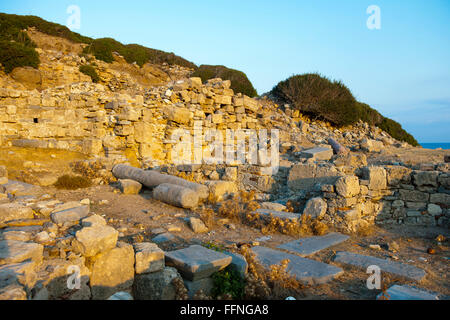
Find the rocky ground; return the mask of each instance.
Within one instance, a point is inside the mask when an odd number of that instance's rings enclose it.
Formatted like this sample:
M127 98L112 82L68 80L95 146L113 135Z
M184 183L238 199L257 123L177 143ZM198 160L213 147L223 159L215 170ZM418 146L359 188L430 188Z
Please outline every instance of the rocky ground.
M0 210L2 214L0 260L0 274L1 298L9 299L105 299L120 291L114 298L123 299L123 292L127 292L136 299L174 298L180 293L168 279L183 278L191 299L196 289L211 290L211 282L200 280L190 281L182 268L172 269L167 261L155 267L156 255L153 247L146 255L138 257L139 246L157 242L157 252L176 252L194 245L212 246L236 253L242 244L257 248L264 247L288 254L293 252L276 247L308 236L294 236L276 232L262 232L259 227L224 219L217 215L215 227L199 231L191 222L191 218L201 218L200 211L175 207L153 199L151 188L126 189L117 182L71 191L58 189L52 186L38 187L9 180L4 186L7 197L1 201ZM448 238L450 234L448 227L412 225L388 225L374 226L367 232L349 233L350 237L342 242L326 246L319 251L306 255L308 259L336 267L339 272L330 275L313 274L311 279L300 277L303 289L288 292L297 299L375 299L384 290L396 284L413 286L438 294L440 299L447 299L450 294ZM366 269L336 260L339 252L349 252L399 263L399 273L382 272L382 290L369 290L366 283L368 276ZM62 159L59 154L54 156L40 156L39 171L45 172L46 166L51 165L58 169L58 174L71 172L67 164L80 158ZM15 163L11 170L20 177L20 171L31 170L28 165L22 166L29 156L17 149L7 151L9 164ZM68 276L66 268L72 265L80 266L83 281L80 290L70 290L66 288ZM146 294L150 283L161 281L156 279L167 279L158 288L156 296ZM405 265L416 267L425 273L418 278L409 271L401 274ZM137 273L138 261L154 269L150 272ZM442 151L419 150L437 158L443 155ZM414 159L415 150L396 151ZM81 232L94 230L93 238L83 238ZM60 218L55 217L55 213L68 208L68 212ZM123 261L121 268L114 265L115 261ZM296 267L291 265L290 272L296 273ZM59 166L55 165L55 158L59 158ZM337 231L330 228L327 234ZM232 262L242 268L242 263ZM381 160L373 158L374 163ZM389 153L385 151L379 157ZM167 293L168 288L174 292Z

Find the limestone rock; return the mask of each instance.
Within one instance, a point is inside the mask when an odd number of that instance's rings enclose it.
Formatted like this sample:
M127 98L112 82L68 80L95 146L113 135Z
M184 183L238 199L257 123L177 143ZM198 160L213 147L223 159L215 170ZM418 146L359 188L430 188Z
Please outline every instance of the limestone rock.
M226 267L231 263L232 259L231 257L219 252L214 251L198 245L193 245L187 248L179 250L166 252L166 261L167 265L177 268L184 278L188 280L193 281L209 277L214 273L221 270Z
M65 223L69 223L78 221L85 217L89 214L90 210L89 206L78 206L76 207L60 211L56 211L56 210L51 214L51 218L53 222L60 225Z
M386 170L382 167L371 166L367 166L362 169L363 179L368 180L369 180L369 184L368 186L369 190L380 191L378 190L383 190L387 188L387 179Z
M335 185L336 191L337 193L343 197L348 198L354 197L360 193L360 188L359 181L358 177L354 176L347 176L339 178Z
M142 274L156 272L160 271L165 267L164 252L156 244L152 243L134 243L136 265L135 266L136 274Z
M81 224L82 224L83 227L91 227L97 225L104 226L108 225L107 224L106 220L102 217L98 215L95 214L91 216L83 219Z
M139 194L142 188L142 185L138 182L133 180L127 179L119 179L119 183L120 189L123 194L130 195L134 195Z
M176 297L176 290L172 282L173 280L177 278L181 279L181 277L175 268L167 267L161 271L145 274L141 274L136 276L133 286L133 295L136 300L174 300Z
M210 192L210 194L213 198L214 199L219 202L224 200L232 196L233 194L237 193L238 189L236 183L231 181L210 181L206 182L206 184L209 188Z
M209 231L205 224L204 225L203 221L197 218L195 218L191 217L189 220L189 224L192 229L194 232L195 233L206 233Z
M33 243L29 243L11 240L4 240L0 242L0 265L6 264L19 263L29 259L37 263L41 263L43 256L43 246L39 244Z
M306 215L310 215L313 219L322 217L326 213L327 209L327 203L321 198L311 198L306 204L303 214Z
M6 222L14 220L27 219L32 219L34 218L33 211L30 207L28 207L15 203L8 203L4 204L0 204L0 223Z
M86 227L76 233L76 238L73 242L73 246L76 251L88 257L92 257L100 253L115 248L118 238L118 231L109 226L95 225L90 227Z
M93 263L90 283L93 299L98 300L102 300L106 299L116 292L130 288L133 284L134 278L134 269L135 257L133 247L130 245L125 243L119 242L115 248L100 254L94 258L95 262Z

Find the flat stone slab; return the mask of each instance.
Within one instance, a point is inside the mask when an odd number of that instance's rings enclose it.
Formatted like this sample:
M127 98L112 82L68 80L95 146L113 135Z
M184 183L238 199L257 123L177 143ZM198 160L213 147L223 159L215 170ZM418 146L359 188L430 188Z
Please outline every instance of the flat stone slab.
M232 262L232 257L216 251L208 249L202 246L197 245L193 245L187 248L170 252L166 252L166 265L168 265L176 268L185 279L192 281L194 281L206 278L228 266Z
M370 256L366 256L354 253L348 252L338 252L335 257L334 261L355 266L360 267L365 269L373 265L378 266L381 270L381 272L386 272L417 281L421 281L426 275L426 272L424 270L411 265L405 264L384 259L382 259Z
M386 291L386 295L387 300L439 300L439 294L437 293L425 291L411 286L403 285L395 285L391 287ZM380 294L377 298L377 300L381 300L383 298L383 294Z
M59 224L61 224L73 222L80 220L88 216L90 210L89 206L85 205L57 212L55 212L51 214L51 219L54 223Z
M300 157L307 158L311 158L317 160L330 160L333 156L334 153L332 148L316 147L318 148L315 148L303 151L300 153Z
M264 247L259 246L252 249L260 263L264 266L268 268L273 265L279 265L283 260L287 259L291 260L288 266L287 272L296 277L298 281L308 284L323 284L333 279L345 272L340 268L327 264L295 255Z
M311 255L316 253L322 250L338 244L343 242L350 238L349 236L338 233L332 233L322 236L317 236L306 238L299 239L288 243L283 244L277 247L278 249L282 249L299 255L303 257Z
M160 234L152 238L152 242L156 243L154 244L159 244L167 242L174 241L175 240L175 236L172 234L168 232L166 232L161 234Z
M29 184L19 181L9 180L6 184L2 185L6 188L7 193L9 193L16 196L16 197L21 196L29 196L38 195L43 193L43 191L41 187Z
M40 263L42 260L44 247L40 244L23 242L19 241L9 240L0 241L0 265L6 264L10 264L19 263L30 259L35 262Z
M274 217L279 218L283 220L292 220L294 221L299 219L300 215L298 214L287 212L278 211L266 209L259 209L255 211L250 214L256 215L257 214L267 217L271 215Z

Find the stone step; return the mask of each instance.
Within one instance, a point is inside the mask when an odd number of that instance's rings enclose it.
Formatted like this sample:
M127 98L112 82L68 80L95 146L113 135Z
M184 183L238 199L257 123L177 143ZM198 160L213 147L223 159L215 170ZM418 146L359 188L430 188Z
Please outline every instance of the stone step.
M391 300L439 300L439 294L432 292L425 291L421 289L405 285L394 285L387 290L385 296L384 294L384 299ZM377 300L383 300L383 294L380 294L377 298Z
M265 217L269 217L271 215L276 218L279 218L283 220L290 220L295 221L299 219L300 215L298 214L287 212L278 211L266 209L259 209L251 213L252 215L256 215L258 214Z
M299 239L288 243L283 244L277 247L278 249L282 249L301 256L303 257L307 256L312 255L322 250L338 244L343 242L350 238L349 236L338 233L332 233L322 236L317 236L306 238Z
M268 268L273 265L279 265L283 260L288 259L290 260L287 271L292 275L296 277L298 281L308 284L322 284L332 280L343 273L343 269L320 262L295 255L264 247L259 246L252 249L260 263L264 266Z
M319 147L303 151L300 153L300 157L305 158L311 158L315 160L330 160L333 156L333 149L329 148Z
M232 262L232 257L216 251L208 249L199 245L193 245L187 248L179 250L167 252L165 253L166 261L166 265L171 266L176 268L184 278L190 281L194 281L209 277L214 273L227 267Z
M414 266L410 265L370 256L366 256L354 253L348 252L338 252L335 257L334 261L366 269L370 266L378 266L381 270L381 272L385 272L400 276L409 279L420 281L426 276L426 272L423 270Z

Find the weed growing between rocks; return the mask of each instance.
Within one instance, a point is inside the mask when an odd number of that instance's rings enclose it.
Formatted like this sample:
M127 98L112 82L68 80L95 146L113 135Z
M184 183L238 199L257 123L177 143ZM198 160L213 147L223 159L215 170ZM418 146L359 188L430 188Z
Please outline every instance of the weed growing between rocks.
M212 294L215 299L222 300L226 300L230 297L236 300L240 300L244 297L245 280L241 276L234 266L231 265L226 268L218 272L213 275L213 279L214 285L212 290Z

